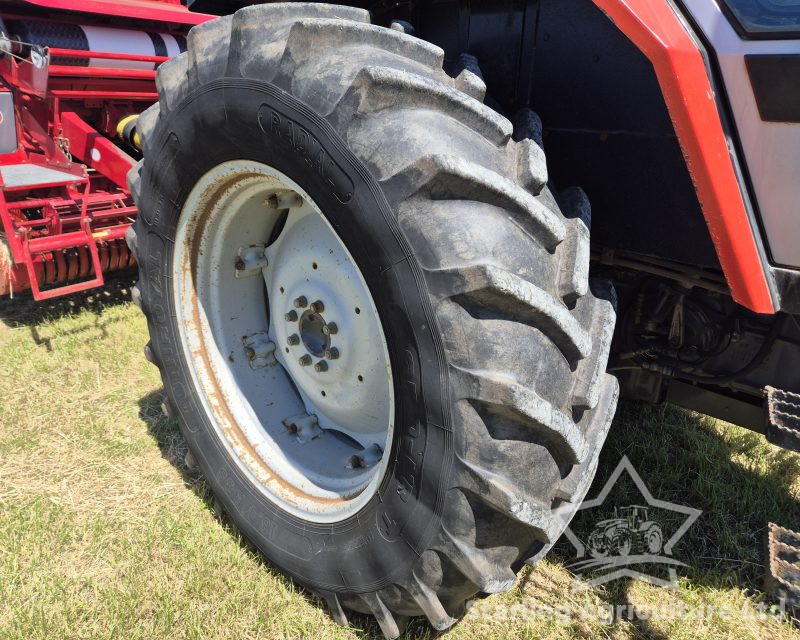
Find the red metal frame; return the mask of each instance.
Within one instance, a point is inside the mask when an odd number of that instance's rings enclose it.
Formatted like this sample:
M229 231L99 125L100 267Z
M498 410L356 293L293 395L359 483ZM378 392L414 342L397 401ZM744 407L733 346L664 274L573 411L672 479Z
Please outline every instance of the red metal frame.
M88 192L91 184L87 180L81 208L78 231L62 233L52 237L45 236L34 238L25 235L21 238L25 246L25 251L28 256L34 256L52 252L56 256L61 256L62 262L66 266L66 259L62 252L68 249L75 249L79 247L87 247L91 258L92 271L95 277L78 283L70 284L45 290L40 289L39 282L33 260L26 260L26 266L28 278L35 300L44 300L102 285L104 281L98 246L94 240L91 228L91 220L88 214Z
M706 65L696 43L668 0L592 0L652 63L697 192L711 236L734 299L745 307L760 313L775 313L776 309L768 284L768 277L756 241L756 230L752 227L732 160Z
M123 189L127 189L127 173L135 163L134 159L123 151L108 138L100 134L76 113L71 111L63 111L60 118L62 134L70 141L70 152L88 166L99 170L114 183Z
M170 57L162 56L152 56L135 54L115 53L88 51L81 51L72 49L56 48L49 48L51 57L65 57L85 59L103 59L127 61L144 61L159 64L167 61Z
M108 60L108 66L46 65L40 70L11 56L0 59L1 91L11 91L14 95L18 148L12 153L0 155L0 240L9 247L6 253L0 245L0 295L30 289L37 301L102 285L104 273L136 264L123 239L137 212L127 188L126 176L135 161L114 142L117 124L123 117L141 112L158 99L155 84L155 69L169 58L161 56L51 48L47 55L62 60ZM72 12L95 13L160 22L147 28L171 31L170 25L181 25L176 33L185 36L189 26L214 17L191 13L176 0L130 0L111 2L99 0L31 0L28 4ZM43 183L39 180L9 185L2 181L2 169L11 166L23 170L41 167L61 171L53 181ZM143 62L141 69L114 68L117 61Z

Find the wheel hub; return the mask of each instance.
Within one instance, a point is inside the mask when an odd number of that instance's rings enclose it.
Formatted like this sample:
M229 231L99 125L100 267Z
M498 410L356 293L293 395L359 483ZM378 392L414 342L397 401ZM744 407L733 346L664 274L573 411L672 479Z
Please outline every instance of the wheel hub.
M312 309L307 309L299 319L299 330L302 343L310 354L319 358L324 358L326 353L331 347L330 333L325 331L327 324L321 313L317 313Z
M324 522L338 521L354 513L374 494L389 462L382 454L391 446L394 413L392 376L387 347L374 301L354 260L319 208L295 182L269 166L249 161L233 161L212 169L195 186L185 204L176 236L174 276L185 355L216 431L236 460L259 488L284 509L308 519Z

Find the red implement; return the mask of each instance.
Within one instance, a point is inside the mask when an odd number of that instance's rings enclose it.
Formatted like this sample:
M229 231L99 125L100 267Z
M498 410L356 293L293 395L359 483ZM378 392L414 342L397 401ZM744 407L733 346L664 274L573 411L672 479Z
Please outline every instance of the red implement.
M30 289L37 301L102 285L104 273L136 264L124 241L125 232L137 214L126 183L126 174L136 161L135 117L156 101L155 72L159 65L184 49L187 29L214 16L191 12L177 0L80 0L31 0L12 15L2 15L12 41L0 62L0 284L0 296ZM142 31L106 27L109 14L138 22Z

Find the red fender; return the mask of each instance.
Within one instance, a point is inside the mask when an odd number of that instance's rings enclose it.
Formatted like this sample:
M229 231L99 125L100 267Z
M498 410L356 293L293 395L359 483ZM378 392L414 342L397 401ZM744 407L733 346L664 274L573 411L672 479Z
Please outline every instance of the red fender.
M775 313L775 308L761 256L756 243L755 232L748 216L704 60L693 38L668 0L592 0L652 63L691 176L721 265L735 301L757 313Z

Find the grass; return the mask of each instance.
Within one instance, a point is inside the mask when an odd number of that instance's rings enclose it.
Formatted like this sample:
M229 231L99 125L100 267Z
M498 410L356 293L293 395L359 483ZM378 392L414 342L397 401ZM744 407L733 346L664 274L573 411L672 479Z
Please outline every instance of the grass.
M147 329L139 311L126 301L126 281L116 281L105 291L39 306L22 300L0 302L0 598L0 638L143 638L374 638L377 626L367 617L353 616L351 629L336 627L319 601L266 564L214 510L214 502L203 480L184 468L185 445L175 424L160 414L161 383L156 370L141 357ZM564 539L538 568L524 570L512 592L477 601L458 625L444 635L455 640L490 637L529 638L798 638L797 623L759 614L757 608L776 604L761 591L764 571L764 538L768 520L800 530L800 457L772 447L756 434L672 407L647 407L622 403L589 497L595 497L623 455L627 455L655 497L691 506L704 512L673 551L687 566L678 569L679 589L672 591L625 578L581 593L573 591L573 578L566 565L574 561L574 550ZM613 623L595 614L626 603L676 610L680 606L693 607L693 619L659 616L629 619L624 611ZM615 489L614 504L641 502L632 484L623 482ZM406 636L425 639L434 635L423 621L412 621ZM584 535L592 523L579 514L574 529ZM723 615L698 616L700 606L721 608ZM565 605L579 612L593 611L595 615L567 615Z

